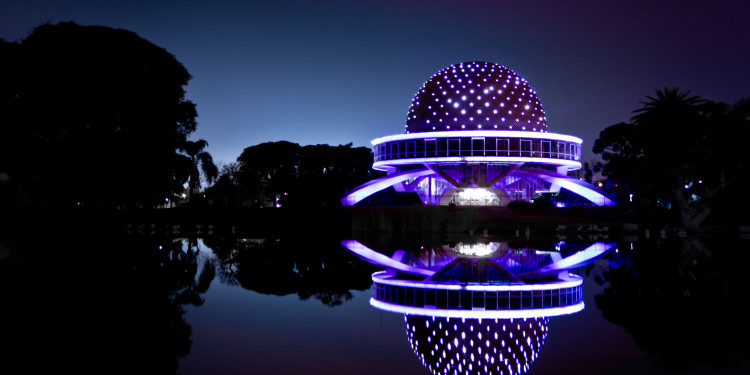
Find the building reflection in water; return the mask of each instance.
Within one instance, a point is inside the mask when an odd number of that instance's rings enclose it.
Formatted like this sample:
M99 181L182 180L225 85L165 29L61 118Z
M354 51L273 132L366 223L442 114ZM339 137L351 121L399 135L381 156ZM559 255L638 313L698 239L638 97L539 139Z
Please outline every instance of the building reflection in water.
M434 374L518 374L526 372L537 356L546 339L549 319L545 317L514 319L486 319L442 318L405 314L407 336L414 352L426 367Z
M373 282L371 304L378 309L404 314L407 337L412 348L425 367L435 374L524 374L537 357L547 336L549 317L574 313L584 309L581 290L582 278L568 271L587 264L614 248L614 244L597 242L582 247L561 242L548 249L512 246L505 242L461 243L416 251L396 251L390 256L371 249L358 241L343 241L342 245L365 260L387 268L372 275Z

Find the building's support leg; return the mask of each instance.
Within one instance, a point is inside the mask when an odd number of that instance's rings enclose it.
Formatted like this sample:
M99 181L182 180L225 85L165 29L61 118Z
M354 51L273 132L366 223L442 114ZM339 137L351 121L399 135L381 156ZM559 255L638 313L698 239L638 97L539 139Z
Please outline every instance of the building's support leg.
M588 183L569 176L546 170L534 168L519 168L514 174L522 176L532 177L536 177L566 189L590 201L598 206L611 206L615 204L614 199L610 197L607 193L599 189Z
M555 169L557 169L557 173L563 175L567 175L568 171L568 167L566 166L559 166ZM559 192L561 187L559 184L552 182L549 191L551 192L555 192L555 193Z
M410 179L434 174L435 172L426 168L425 169L405 171L391 174L368 182L356 188L341 199L341 204L344 206L352 206L371 195L376 193L389 187L403 182Z
M452 185L456 187L460 187L461 184L450 176L448 175L444 172L436 168L431 164L424 164L425 166L447 181Z
M491 187L496 184L502 179L509 175L520 167L523 164L516 164L510 168L506 171L500 174L494 178L486 184L487 187Z

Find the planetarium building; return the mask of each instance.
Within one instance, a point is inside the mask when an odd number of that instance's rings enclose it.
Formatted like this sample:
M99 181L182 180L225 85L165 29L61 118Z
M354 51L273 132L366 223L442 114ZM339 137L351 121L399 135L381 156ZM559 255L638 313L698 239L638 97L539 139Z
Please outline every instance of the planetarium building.
M351 206L382 190L392 187L398 192L416 193L424 205L488 205L503 206L513 201L531 201L536 193L569 191L595 205L613 205L613 201L606 193L583 181L567 176L568 172L581 168L581 139L573 136L547 132L547 120L539 98L528 82L513 71L501 65L485 62L466 62L449 66L433 75L414 96L408 112L404 134L385 136L372 141L374 149L374 169L386 172L386 176L361 185L342 198L342 205Z

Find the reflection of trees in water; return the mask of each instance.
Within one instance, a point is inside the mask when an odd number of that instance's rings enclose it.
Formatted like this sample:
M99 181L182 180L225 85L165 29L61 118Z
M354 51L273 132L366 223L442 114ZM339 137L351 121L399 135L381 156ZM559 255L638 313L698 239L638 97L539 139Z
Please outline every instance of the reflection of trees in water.
M750 285L745 271L750 261L747 241L702 240L696 236L683 239L648 243L637 243L633 251L626 251L610 260L610 266L601 279L605 286L604 293L596 296L596 304L606 319L625 328L642 350L654 357L657 362L667 368L682 369L705 365L718 366L729 365L739 358L750 359L747 337L750 332L750 326L741 313Z
M357 258L343 249L337 240L313 238L289 238L260 240L229 238L204 238L204 243L214 251L220 261L217 266L221 282L241 285L243 288L265 294L280 295L297 294L302 301L314 297L329 306L336 306L352 298L351 290L367 290L370 286L370 275L376 268L368 263Z
M0 319L4 327L0 340L0 347L6 348L3 354L4 367L21 366L24 373L33 373L54 368L58 372L70 370L80 373L178 373L178 358L188 354L191 346L191 327L183 320L185 304L199 305L203 303L200 295L207 290L215 272L210 262L199 267L199 258L195 252L182 252L182 242L152 238L101 236L91 235L97 231L84 233L28 233L1 242L5 255L0 261L0 297L2 304Z

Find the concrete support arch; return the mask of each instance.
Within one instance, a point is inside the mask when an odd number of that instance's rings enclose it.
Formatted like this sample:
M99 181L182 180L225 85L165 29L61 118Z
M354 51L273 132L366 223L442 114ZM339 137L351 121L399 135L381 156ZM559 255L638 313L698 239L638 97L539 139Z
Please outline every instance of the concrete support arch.
M547 170L535 168L519 168L514 174L531 177L536 177L566 189L590 201L598 206L611 206L615 205L614 200L607 193L584 181L565 175L555 172Z
M389 187L407 180L414 178L435 174L433 170L426 168L421 169L405 171L391 174L368 182L356 188L340 200L343 206L352 206L371 195L376 193Z

